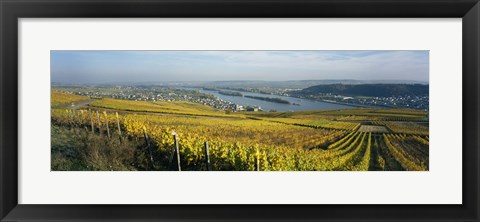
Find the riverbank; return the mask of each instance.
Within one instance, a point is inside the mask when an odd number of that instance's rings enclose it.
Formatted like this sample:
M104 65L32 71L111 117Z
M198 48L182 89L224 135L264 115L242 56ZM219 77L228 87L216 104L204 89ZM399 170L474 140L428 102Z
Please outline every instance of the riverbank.
M205 94L209 94L217 97L224 101L227 101L233 104L239 105L245 107L249 106L252 107L260 107L264 110L274 110L282 112L291 111L319 110L328 110L351 109L355 106L338 104L299 98L295 97L278 95L276 94L267 94L271 97L278 98L287 102L280 103L272 101L261 100L259 99L246 97L246 96L259 97L265 98L267 96L264 94L248 92L241 92L244 96L242 97L238 96L224 95L219 93L219 90L215 90L202 88L191 88L181 87L184 89L195 90ZM235 92L234 90L230 90L228 91ZM221 91L227 91L226 89Z
M373 106L361 104L344 103L331 100L319 100L322 102L334 104L344 105L349 106L361 108L390 108L392 107L382 106Z

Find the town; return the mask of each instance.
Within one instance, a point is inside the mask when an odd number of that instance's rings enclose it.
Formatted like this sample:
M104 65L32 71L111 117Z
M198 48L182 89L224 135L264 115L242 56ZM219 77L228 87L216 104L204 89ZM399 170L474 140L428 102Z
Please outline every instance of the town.
M363 107L406 108L408 109L429 110L429 95L411 95L374 97L360 96L351 96L329 93L307 94L298 94L303 89L299 88L286 88L264 87L219 87L218 89L232 90L244 92L259 93L259 94L283 96L300 98L323 102L342 104L353 106Z
M53 86L68 93L96 98L103 98L103 97L116 99L142 101L185 101L197 103L209 106L220 110L224 110L229 112L246 111L263 111L261 107L257 106L243 106L246 104L237 104L223 99L214 95L200 92L201 87L196 88L192 87L188 88L179 86L150 86L146 85L140 86L59 86ZM242 92L251 92L274 96L281 96L294 97L303 99L361 107L368 107L405 108L423 110L429 110L429 99L428 95L410 96L411 95L383 97L347 96L330 93L308 94L295 94L302 89L268 88L257 89L255 88L243 88L223 87L218 89L234 90ZM224 94L228 94L232 95L233 92L224 91L220 91ZM237 92L235 96L244 96ZM299 105L294 103L292 105Z
M102 87L98 86L97 87L91 86L53 86L53 88L61 90L67 93L76 95L87 96L94 99L107 98L126 100L143 101L186 101L206 105L218 109L232 112L243 111L262 111L261 107L256 106L254 107L247 106L245 107L239 104L235 104L217 97L213 95L202 93L194 89L188 89L169 87L145 86L106 86Z
M355 106L366 107L374 107L397 108L402 108L424 110L429 110L429 96L401 96L379 97L355 97L338 95L326 94L321 95L311 95L303 96L302 98L315 100L319 101L336 103Z

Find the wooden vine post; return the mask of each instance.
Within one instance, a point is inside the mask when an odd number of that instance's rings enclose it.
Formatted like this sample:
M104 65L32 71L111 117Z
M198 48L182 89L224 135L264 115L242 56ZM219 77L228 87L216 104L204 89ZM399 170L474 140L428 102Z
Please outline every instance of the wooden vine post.
M106 124L106 126L108 138L110 138L109 126L108 119L106 111L103 112L105 118Z
M210 161L209 154L209 148L208 143L206 140L204 143L204 149L206 161L206 167L207 171L211 171Z
M114 113L116 114L116 119L118 128L118 132L120 140L120 142L122 142L122 138L120 125L118 112Z
M98 122L99 134L101 135L102 134L101 129L101 125L100 116L98 111L96 111L97 120Z
M178 137L176 133L176 132L173 131L172 134L174 138L175 152L176 152L177 160L178 171L181 171L180 159L179 146L178 141Z
M260 171L260 159L259 155L260 155L258 148L256 148L256 171Z
M87 111L89 112L91 127L92 134L93 133L95 132L94 127L93 118L92 111L91 110Z
M146 128L147 127L143 126L143 129L145 141L146 142L149 153L150 161L153 167L153 157L152 150L150 144L149 139Z

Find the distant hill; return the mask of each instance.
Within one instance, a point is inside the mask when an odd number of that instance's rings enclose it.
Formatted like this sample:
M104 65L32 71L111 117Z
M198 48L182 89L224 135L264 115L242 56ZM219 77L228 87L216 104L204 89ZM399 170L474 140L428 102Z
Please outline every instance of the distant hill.
M151 86L174 87L207 87L226 88L230 87L239 88L279 88L302 89L313 86L319 85L342 84L348 85L369 84L428 84L428 82L409 80L365 80L343 79L331 79L317 80L313 79L311 80L299 80L277 81L251 80L241 80L219 81L163 81L154 82L156 81L144 82L116 82L94 83L70 83L52 82L52 87L73 87L77 86L81 87L88 86L106 87L117 86L142 86L147 87Z
M429 96L429 86L420 84L363 84L357 85L335 84L331 84L329 85L320 85L312 86L296 92L293 94L306 96L307 95L313 95L329 93L346 96L360 96L379 97L402 96L410 95L411 96L415 95L418 96Z
M262 87L285 88L298 88L302 89L313 86L319 85L342 84L348 85L369 84L428 84L427 82L423 82L410 80L364 80L342 79L338 79L336 80L301 80L279 81L272 81L250 80L240 80L224 81L220 81L206 82L202 84L203 86L214 87L246 87L253 88Z

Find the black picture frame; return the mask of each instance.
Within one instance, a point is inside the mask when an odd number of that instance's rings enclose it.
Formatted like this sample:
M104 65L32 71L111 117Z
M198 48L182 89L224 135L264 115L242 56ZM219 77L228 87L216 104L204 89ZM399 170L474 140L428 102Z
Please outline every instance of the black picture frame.
M102 0L98 1L88 0L0 0L1 57L0 94L0 217L2 221L153 221L346 221L479 221L479 139L479 101L479 74L480 6L477 0L279 0L120 0L116 1ZM276 18L311 17L386 18L440 18L449 17L462 18L463 70L462 79L463 89L463 204L459 205L28 205L18 204L18 156L17 152L18 140L18 18L72 18L74 17L100 18L145 17L208 17L217 18L240 17Z

